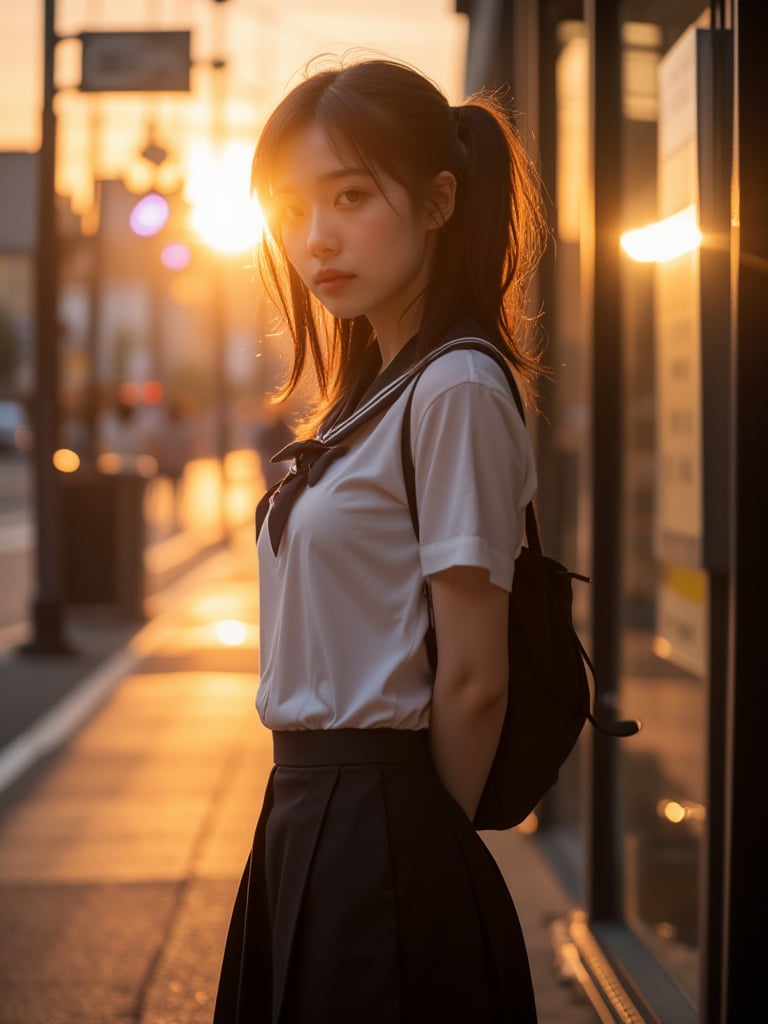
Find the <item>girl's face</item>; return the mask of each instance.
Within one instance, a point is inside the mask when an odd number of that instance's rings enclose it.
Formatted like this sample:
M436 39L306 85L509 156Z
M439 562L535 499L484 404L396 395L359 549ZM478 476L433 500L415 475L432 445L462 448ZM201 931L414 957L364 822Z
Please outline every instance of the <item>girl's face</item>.
M414 301L427 286L436 218L417 208L406 190L394 180L381 174L378 182L352 157L339 156L333 151L320 127L314 123L290 136L281 147L273 179L273 200L275 204L276 222L287 257L307 287L335 317L347 319L366 315L380 340L405 342L418 327L421 305Z

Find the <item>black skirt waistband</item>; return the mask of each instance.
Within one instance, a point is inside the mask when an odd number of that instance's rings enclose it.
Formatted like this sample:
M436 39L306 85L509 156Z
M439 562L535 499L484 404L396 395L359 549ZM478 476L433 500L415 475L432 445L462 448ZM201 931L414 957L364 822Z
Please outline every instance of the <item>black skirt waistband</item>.
M315 767L337 765L392 764L425 767L431 767L427 730L341 728L337 729L282 731L273 732L274 763L283 767Z

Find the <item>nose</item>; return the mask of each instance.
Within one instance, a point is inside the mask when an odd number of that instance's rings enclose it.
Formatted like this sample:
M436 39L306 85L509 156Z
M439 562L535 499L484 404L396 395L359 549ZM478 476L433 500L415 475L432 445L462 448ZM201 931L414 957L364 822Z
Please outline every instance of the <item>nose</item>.
M311 255L317 256L338 251L339 244L337 234L332 223L332 219L325 210L316 207L312 210L307 240L307 248Z

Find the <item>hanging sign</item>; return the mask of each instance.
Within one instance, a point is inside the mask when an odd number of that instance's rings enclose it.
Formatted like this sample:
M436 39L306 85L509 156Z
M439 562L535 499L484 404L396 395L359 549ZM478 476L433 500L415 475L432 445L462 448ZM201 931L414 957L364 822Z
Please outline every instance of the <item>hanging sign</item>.
M80 90L86 92L139 92L190 91L190 57L191 35L189 31L151 31L147 32L84 32L80 34L82 45L82 70Z

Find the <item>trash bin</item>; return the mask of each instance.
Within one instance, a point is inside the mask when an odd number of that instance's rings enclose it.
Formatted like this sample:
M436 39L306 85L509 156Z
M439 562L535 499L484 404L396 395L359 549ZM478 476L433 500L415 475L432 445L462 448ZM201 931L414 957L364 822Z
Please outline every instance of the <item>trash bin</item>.
M80 469L77 473L59 475L60 561L62 600L65 605L113 605L120 615L130 618L143 618L145 589L144 554L145 539L144 502L147 480L140 474L123 472L107 474Z

